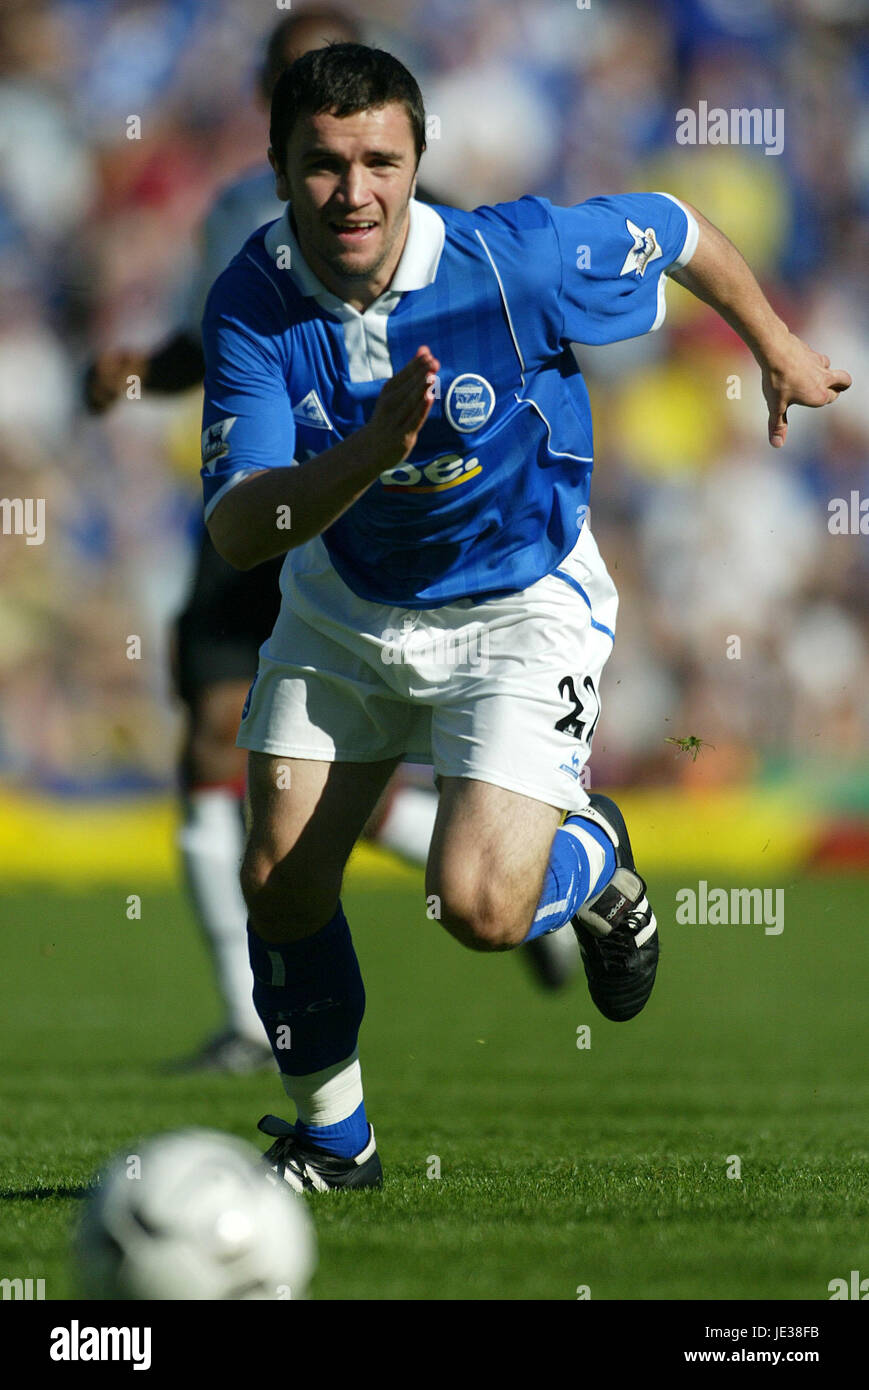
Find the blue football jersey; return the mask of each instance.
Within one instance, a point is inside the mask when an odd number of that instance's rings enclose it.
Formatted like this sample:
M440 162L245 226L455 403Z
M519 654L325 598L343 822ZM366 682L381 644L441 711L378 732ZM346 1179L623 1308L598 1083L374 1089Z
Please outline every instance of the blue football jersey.
M351 435L369 419L382 384L426 343L441 363L432 411L408 460L383 474L321 537L339 577L360 597L389 605L424 608L522 590L553 570L573 548L588 505L593 454L589 398L570 344L606 344L653 331L664 321L666 272L689 261L697 241L697 221L678 201L663 193L597 198L567 209L534 197L469 212L411 201L409 234L389 288L361 314L325 289L306 264L294 234L290 213L255 232L217 281L208 299L203 324L206 369L202 473L207 517L229 488L260 469L298 466Z

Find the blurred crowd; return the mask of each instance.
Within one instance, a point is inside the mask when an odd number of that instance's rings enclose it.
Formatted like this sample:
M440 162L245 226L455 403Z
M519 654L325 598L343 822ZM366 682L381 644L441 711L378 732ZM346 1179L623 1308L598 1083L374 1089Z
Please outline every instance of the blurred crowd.
M420 79L431 123L422 179L442 200L466 207L536 193L567 204L600 194L662 188L695 204L737 243L792 329L854 376L854 388L823 413L792 409L786 449L769 448L758 368L736 335L676 285L668 287L668 320L657 334L608 348L576 350L591 390L597 432L591 524L621 593L618 641L603 684L604 711L592 760L593 782L615 784L774 777L790 767L859 771L869 740L869 534L831 534L830 501L869 496L869 400L866 339L869 248L869 33L864 0L407 0L346 1L370 40L398 54ZM200 397L126 399L100 419L81 407L83 369L97 351L116 346L151 348L180 324L196 273L198 229L217 191L243 170L264 164L267 119L255 96L265 39L287 6L271 0L0 0L0 498L46 498L45 543L0 534L0 773L43 788L81 790L167 786L173 781L178 724L168 659L171 621L183 602L201 515L198 463ZM768 156L761 145L678 145L677 111L707 106L784 111L783 152ZM667 739L691 736L713 746L695 763Z

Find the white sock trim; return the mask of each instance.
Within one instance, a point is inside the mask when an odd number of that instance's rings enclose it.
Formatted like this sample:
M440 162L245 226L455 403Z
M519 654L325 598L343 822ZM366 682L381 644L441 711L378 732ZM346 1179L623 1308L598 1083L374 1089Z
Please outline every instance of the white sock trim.
M316 1072L302 1076L292 1076L282 1072L282 1080L286 1093L296 1104L299 1119L303 1124L320 1125L335 1124L353 1114L363 1100L361 1069L358 1059L358 1049L345 1060Z
M570 903L575 881L574 875L572 875L568 891L568 895L563 899L558 901L545 904L539 908L534 917L534 924L548 917L555 916L563 916L567 910Z

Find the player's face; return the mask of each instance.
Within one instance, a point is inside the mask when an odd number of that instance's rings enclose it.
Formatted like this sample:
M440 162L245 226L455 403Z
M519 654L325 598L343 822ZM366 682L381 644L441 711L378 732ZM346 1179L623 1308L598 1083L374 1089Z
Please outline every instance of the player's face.
M277 191L291 200L300 246L312 270L328 288L350 303L362 308L384 291L400 259L409 226L408 204L413 190L417 161L409 116L402 103L392 103L341 118L325 113L298 119L288 143L283 191L280 178Z

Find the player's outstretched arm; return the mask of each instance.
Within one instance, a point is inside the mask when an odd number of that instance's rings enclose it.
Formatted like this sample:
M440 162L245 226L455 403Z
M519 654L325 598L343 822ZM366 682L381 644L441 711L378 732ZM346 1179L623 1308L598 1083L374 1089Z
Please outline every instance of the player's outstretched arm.
M829 404L851 385L851 376L844 370L831 368L829 358L812 350L790 331L770 306L748 265L733 244L696 209L691 208L701 231L691 262L671 273L671 278L716 310L747 344L761 367L763 392L769 409L769 443L775 447L783 447L787 434L787 408L793 404L817 407Z
M207 528L218 553L235 568L246 570L298 546L324 531L363 494L382 472L403 462L412 450L432 405L431 379L440 366L427 347L420 347L412 360L383 386L370 421L353 435L300 467L270 469L251 475L225 493L208 519ZM291 523L288 529L278 526L278 518L289 506Z
M84 397L87 408L92 414L102 414L126 392L132 376L137 378L142 389L161 394L176 394L190 389L203 381L205 370L204 356L200 339L189 331L180 330L153 353L124 349L113 350L102 354L93 361L87 370L84 383Z

